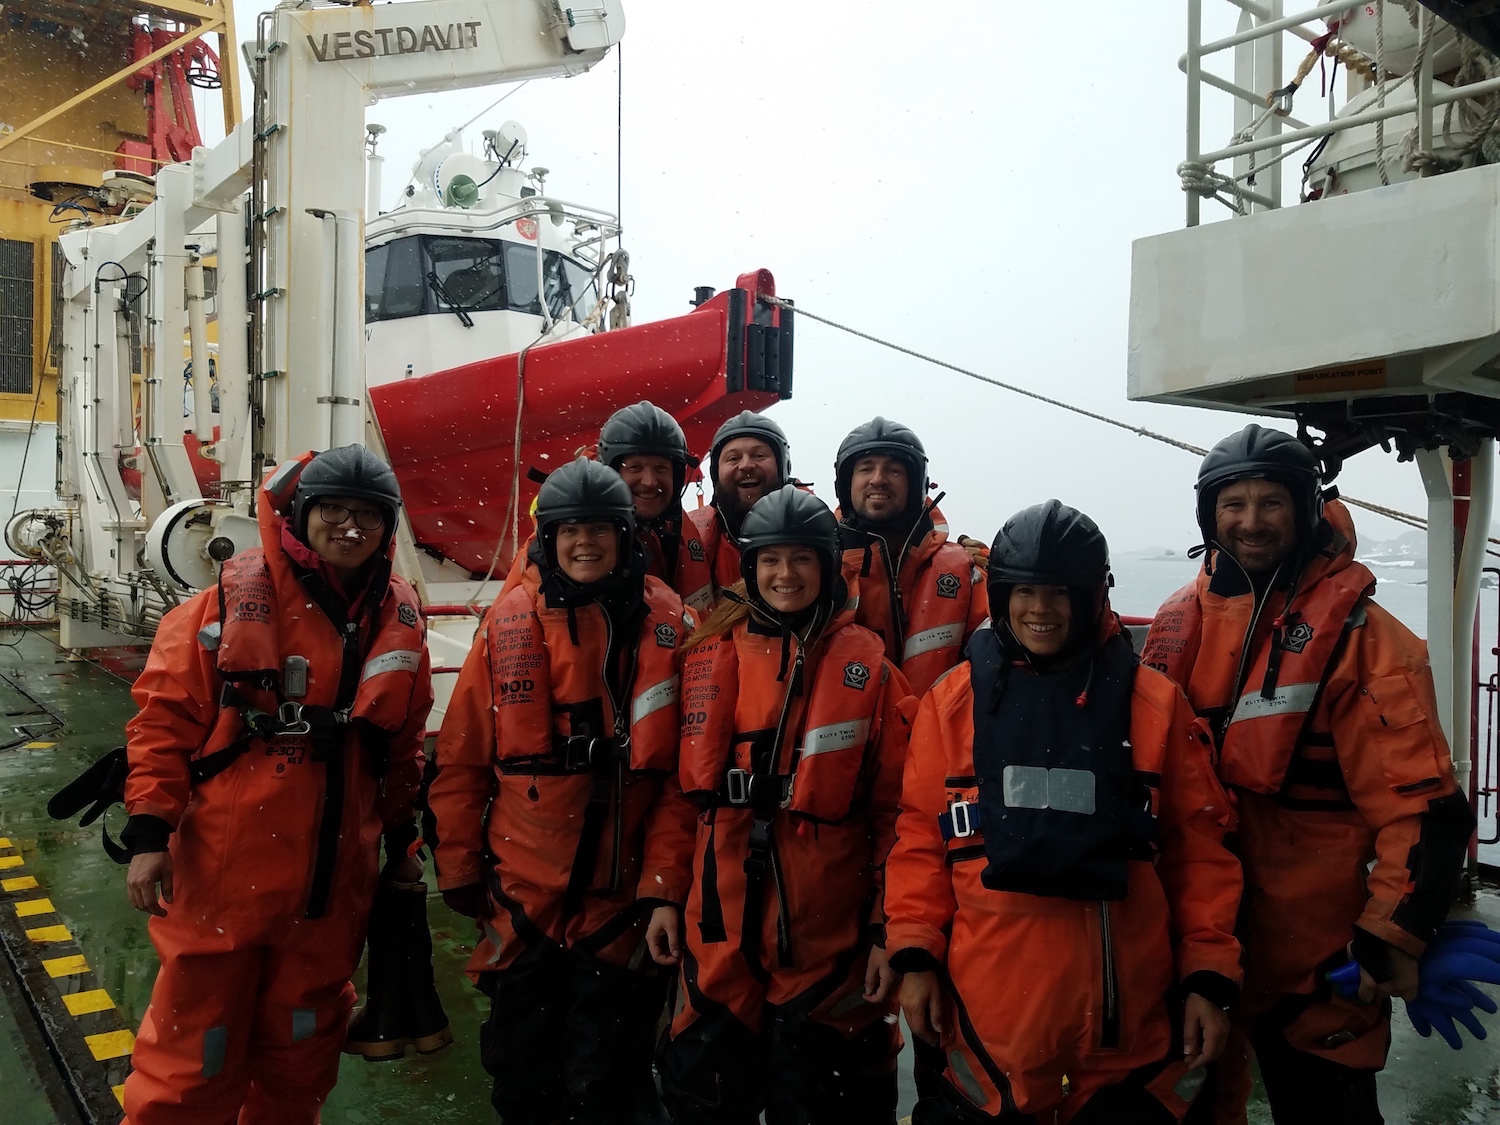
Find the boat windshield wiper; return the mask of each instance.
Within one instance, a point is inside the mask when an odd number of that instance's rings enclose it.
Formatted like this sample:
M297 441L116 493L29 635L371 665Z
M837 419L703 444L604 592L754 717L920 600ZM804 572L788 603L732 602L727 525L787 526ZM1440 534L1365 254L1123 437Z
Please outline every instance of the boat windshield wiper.
M458 302L450 295L437 275L434 271L427 274L427 280L430 287L458 318L463 326L467 328L472 328L474 324L473 320L465 306Z

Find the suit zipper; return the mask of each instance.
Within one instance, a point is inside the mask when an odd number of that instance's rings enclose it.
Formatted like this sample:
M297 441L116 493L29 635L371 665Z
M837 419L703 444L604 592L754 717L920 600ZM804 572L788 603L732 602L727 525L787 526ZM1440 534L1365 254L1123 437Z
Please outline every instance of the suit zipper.
M777 900L778 961L784 966L791 964L791 942L789 928L789 904L774 837L769 840L769 869ZM771 776L776 776L776 764L781 755L782 743L787 734L787 724L794 691L803 668L806 649L804 643L798 642L797 651L789 671L787 684L769 764ZM789 771L794 778L798 761L794 758Z
M1280 573L1279 565L1267 587L1265 595L1257 598L1247 630L1242 643L1242 651L1228 708L1216 733L1216 741L1221 745L1236 711L1248 675L1254 637L1259 621ZM1220 548L1220 555L1227 557L1239 567L1254 591L1254 584L1247 572L1227 551Z
M1100 1046L1106 1048L1117 1048L1120 1044L1120 1023L1118 999L1118 989L1113 938L1107 901L1100 901L1101 938L1103 965L1103 984L1104 988L1101 1039Z
M600 606L601 614L604 618L606 633L606 646L601 673L601 681L612 708L613 733L617 758L612 798L612 814L613 824L609 891L616 894L622 885L623 819L623 799L624 777L629 751L629 736L624 709L610 684L609 669L613 646L613 628L610 615ZM633 689L636 666L633 654L628 660L623 686L627 701Z
M892 608L892 629L894 634L891 660L899 666L904 654L906 626L904 603L899 586L899 567L906 551L906 545L902 547L901 555L893 561L883 539L879 541L881 552L886 556L884 561L887 571L888 594Z

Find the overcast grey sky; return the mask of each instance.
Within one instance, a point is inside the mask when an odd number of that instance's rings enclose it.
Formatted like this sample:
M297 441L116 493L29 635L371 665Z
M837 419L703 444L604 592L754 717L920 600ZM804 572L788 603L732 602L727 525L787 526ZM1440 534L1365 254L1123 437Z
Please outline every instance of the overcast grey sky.
M872 0L860 4L773 0L743 6L673 0L626 0L625 46L583 77L531 82L465 134L476 152L481 130L515 118L530 132L530 164L549 167L549 193L613 209L616 192L616 89L623 65L623 218L637 286L636 323L685 312L695 284L723 288L751 267L771 268L781 294L812 311L953 362L1205 446L1247 422L1242 415L1126 402L1124 391L1131 241L1183 226L1184 204L1174 167L1184 158L1184 80L1175 63L1186 42L1185 2L1080 0L1046 6L1006 0L933 4ZM1196 457L923 364L803 319L797 327L795 397L771 411L791 436L795 471L831 494L833 452L846 431L877 413L909 423L923 437L954 528L988 540L1011 511L1053 495L1094 515L1118 551L1154 545L1183 549L1197 540L1191 510ZM392 204L419 151L505 93L504 88L392 100L370 108L367 119L387 125L385 197ZM1353 460L1339 481L1346 492L1419 513L1426 509L1416 470L1376 451ZM1377 516L1359 517L1365 538L1392 538L1404 529ZM1231 7L1206 3L1208 31L1233 31ZM236 13L242 37L252 37L259 5L243 0ZM1204 140L1227 141L1227 107ZM1205 202L1205 219L1228 214Z

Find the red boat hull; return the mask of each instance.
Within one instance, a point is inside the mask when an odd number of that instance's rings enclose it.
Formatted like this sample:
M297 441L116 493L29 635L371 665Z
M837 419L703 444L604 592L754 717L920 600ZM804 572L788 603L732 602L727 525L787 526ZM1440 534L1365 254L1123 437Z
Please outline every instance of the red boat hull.
M518 488L521 539L530 532L529 510L541 475L581 453L591 453L601 425L616 409L647 399L679 419L692 449L704 451L718 425L742 409L764 409L791 394L792 312L761 299L775 294L769 270L740 276L737 284L684 316L585 337L370 389L371 399L392 464L398 476L416 542L475 572L506 571L514 547L510 539L513 488ZM518 401L520 405L521 457L514 459Z

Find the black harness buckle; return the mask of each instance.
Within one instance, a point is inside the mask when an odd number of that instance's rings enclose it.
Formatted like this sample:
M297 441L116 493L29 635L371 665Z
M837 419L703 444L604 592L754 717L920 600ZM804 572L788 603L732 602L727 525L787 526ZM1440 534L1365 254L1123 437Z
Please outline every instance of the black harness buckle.
M304 735L310 733L312 728L310 721L304 717L302 704L293 701L285 701L280 704L277 714L277 718L280 725L279 735Z
M756 774L744 769L732 768L727 771L725 783L725 802L734 807L770 807L785 809L790 806L792 791L791 778L778 775Z
M758 880L764 877L770 855L770 843L771 821L767 818L757 816L752 823L748 841L747 853L743 865L744 872L752 880Z
M604 740L596 737L581 735L574 735L561 739L557 751L558 757L563 768L569 771L579 771L593 768L600 763L607 744Z

